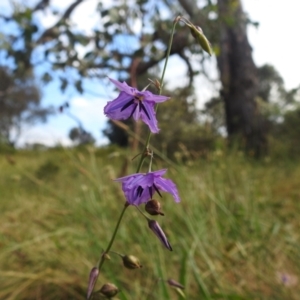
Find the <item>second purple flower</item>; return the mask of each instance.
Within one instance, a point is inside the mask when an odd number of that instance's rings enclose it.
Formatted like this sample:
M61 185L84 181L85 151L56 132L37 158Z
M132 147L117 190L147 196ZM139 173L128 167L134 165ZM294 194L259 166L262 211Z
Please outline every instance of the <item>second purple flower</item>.
M157 133L159 130L157 123L156 115L155 110L155 104L163 102L170 98L166 96L157 95L153 94L149 91L139 91L135 88L128 86L125 81L122 83L116 80L109 78L110 81L114 83L121 92L117 98L112 101L109 101L104 108L104 112L106 116L114 120L123 120L128 118L133 117L135 121L141 119L144 123L148 125L152 133Z
M176 186L172 180L161 177L166 173L166 169L156 171L147 173L137 173L120 178L114 180L117 181L122 182L122 189L125 195L127 202L132 205L139 205L148 201L152 198L156 191L161 197L160 191L166 192L171 194L176 202L180 202L178 191Z

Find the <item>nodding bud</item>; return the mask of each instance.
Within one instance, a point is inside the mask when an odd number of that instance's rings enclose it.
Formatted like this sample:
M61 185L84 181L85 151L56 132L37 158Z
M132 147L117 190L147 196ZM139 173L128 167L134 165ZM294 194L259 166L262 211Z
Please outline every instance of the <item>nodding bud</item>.
M87 294L87 300L89 299L92 293L96 282L99 275L99 271L97 267L93 267L90 272L89 279Z
M159 201L152 199L148 201L145 206L145 210L151 215L163 215L164 217L164 213L162 212L161 211L161 205Z
M109 255L107 254L109 253L103 253L103 258L106 260L110 260L111 259Z
M101 293L105 296L109 298L114 297L119 291L119 290L114 284L110 283L107 283L103 285L99 291Z
M130 269L134 269L141 268L142 266L139 261L135 256L131 255L126 255L122 257L123 263L126 268Z
M168 279L167 282L171 287L179 288L180 289L184 289L184 286L179 283L176 281L172 279Z
M204 34L202 30L199 26L189 25L187 26L191 29L191 33L196 40L203 49L205 51L211 56L213 53L210 42L208 40Z
M163 231L159 225L157 221L153 220L149 220L148 223L149 228L150 228L159 239L162 243L168 250L172 251L172 248L165 235Z

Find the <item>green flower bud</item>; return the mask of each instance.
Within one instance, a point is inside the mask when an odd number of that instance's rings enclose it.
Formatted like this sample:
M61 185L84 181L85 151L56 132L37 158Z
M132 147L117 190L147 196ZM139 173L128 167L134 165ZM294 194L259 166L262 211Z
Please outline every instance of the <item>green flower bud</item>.
M110 283L107 283L103 285L99 291L101 293L105 296L109 298L114 297L119 291L119 290L114 284Z
M208 40L204 34L202 30L199 26L189 25L187 26L191 29L191 33L196 40L203 49L205 51L211 56L213 53L210 42Z
M134 269L141 268L142 266L139 261L135 256L131 255L126 255L122 257L123 263L126 268L130 269Z
M159 201L152 199L148 201L145 206L145 210L151 215L163 215L165 214L160 211L161 207L161 205Z

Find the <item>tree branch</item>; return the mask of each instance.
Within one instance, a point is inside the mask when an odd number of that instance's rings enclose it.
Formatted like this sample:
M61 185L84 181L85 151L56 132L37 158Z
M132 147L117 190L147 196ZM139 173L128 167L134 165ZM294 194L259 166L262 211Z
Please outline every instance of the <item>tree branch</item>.
M44 42L45 40L52 39L51 37L55 37L53 35L53 29L63 22L70 18L71 15L75 8L85 0L78 0L74 2L66 9L66 10L60 19L56 23L56 24L49 28L45 30L36 42L36 44L39 44Z

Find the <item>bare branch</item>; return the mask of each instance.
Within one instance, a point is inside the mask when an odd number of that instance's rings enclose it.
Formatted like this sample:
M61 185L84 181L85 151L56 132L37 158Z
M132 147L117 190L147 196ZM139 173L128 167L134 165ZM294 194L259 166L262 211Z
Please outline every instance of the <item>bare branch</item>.
M75 8L85 0L78 0L74 2L66 9L66 10L60 19L56 24L49 28L44 31L40 37L36 42L36 44L38 44L42 43L46 40L49 40L49 38L54 37L53 33L53 29L63 22L70 18L71 15Z

